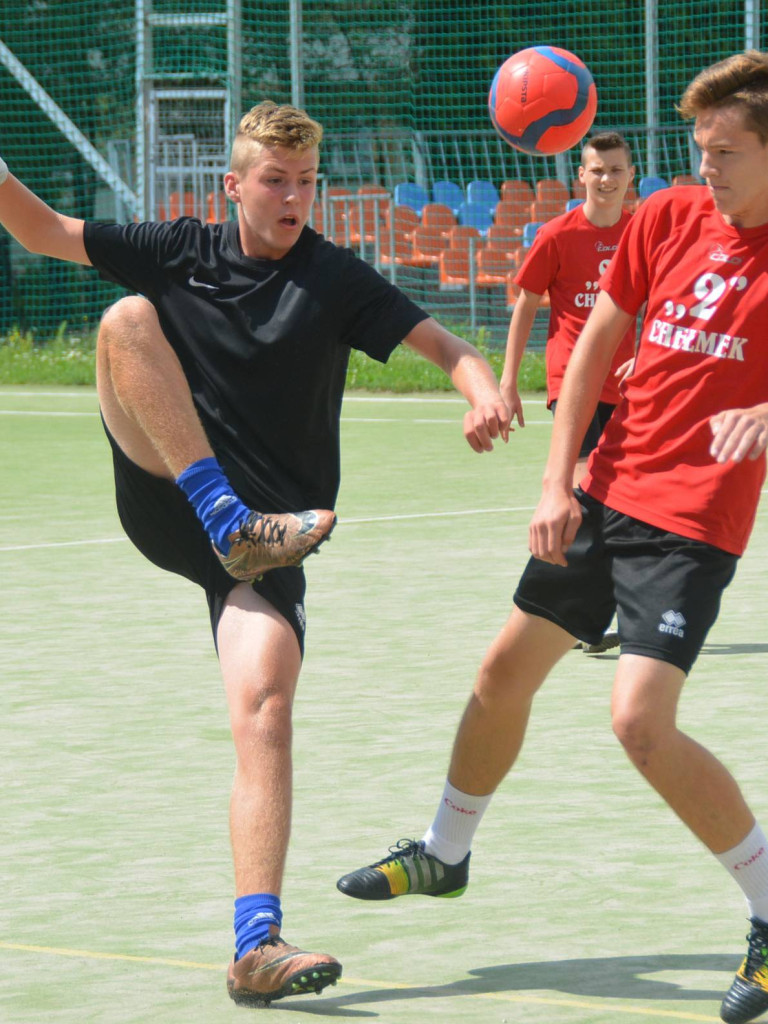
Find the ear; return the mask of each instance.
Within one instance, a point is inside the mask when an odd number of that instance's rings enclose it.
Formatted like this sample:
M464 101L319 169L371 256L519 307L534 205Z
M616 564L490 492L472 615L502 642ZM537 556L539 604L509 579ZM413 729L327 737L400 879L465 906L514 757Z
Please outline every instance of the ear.
M224 191L230 201L237 203L241 203L240 190L240 180L236 172L230 171L223 176Z
M578 169L578 179L581 184L585 184L585 174L586 174L584 166L580 165Z
M634 179L636 170L634 165L631 165L629 171L629 182L631 183Z

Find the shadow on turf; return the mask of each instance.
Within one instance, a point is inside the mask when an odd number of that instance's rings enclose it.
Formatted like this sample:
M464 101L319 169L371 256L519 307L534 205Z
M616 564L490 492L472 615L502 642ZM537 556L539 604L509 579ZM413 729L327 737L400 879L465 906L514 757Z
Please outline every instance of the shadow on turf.
M698 1001L720 1001L731 980L725 977L721 988L715 989L690 987L671 981L653 978L652 975L662 972L690 973L695 972L721 972L731 976L740 965L740 956L720 954L684 955L671 954L655 956L617 957L565 960L492 966L470 970L469 977L442 985L384 988L326 998L313 1004L302 1003L301 1011L343 1016L350 1015L347 1006L421 999L449 998L494 993L531 991L540 995L555 993L572 996L629 1000ZM291 1002L291 1008L297 1008L297 1002ZM361 1016L376 1015L362 1012Z
M706 643L702 648L699 656L715 655L763 654L768 653L768 644L764 643ZM618 661L619 653L618 648L610 651L587 655L592 659L612 661Z
M701 655L742 654L756 654L768 653L768 644L764 643L724 643L720 644L716 643L707 643L702 647Z

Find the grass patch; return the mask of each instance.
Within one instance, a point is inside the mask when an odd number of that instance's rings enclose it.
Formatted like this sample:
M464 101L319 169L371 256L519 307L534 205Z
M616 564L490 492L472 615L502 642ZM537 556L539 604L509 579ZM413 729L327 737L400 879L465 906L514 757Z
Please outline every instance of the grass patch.
M67 334L66 324L62 324L55 337L42 343L36 341L30 333L23 334L13 329L5 339L0 340L0 383L27 385L95 385L95 335L77 336Z
M95 385L95 333L80 336L67 333L67 324L62 324L54 337L44 341L37 340L30 334L13 329L5 339L0 339L0 385ZM447 391L453 390L451 383L441 370L405 346L398 346L385 366L355 350L351 353L346 384L349 389L401 393ZM545 366L543 352L526 353L522 364L519 385L521 391L545 391ZM474 335L454 325L450 328L456 333L468 338L487 358L499 379L503 367L504 350L486 346L482 330Z

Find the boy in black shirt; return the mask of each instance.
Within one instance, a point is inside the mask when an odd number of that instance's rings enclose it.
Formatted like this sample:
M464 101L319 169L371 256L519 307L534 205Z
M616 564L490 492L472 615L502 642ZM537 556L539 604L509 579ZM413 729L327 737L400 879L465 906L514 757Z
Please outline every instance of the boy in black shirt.
M97 366L100 407L113 453L118 510L128 536L149 559L205 588L228 701L237 760L230 819L235 875L235 955L228 974L229 993L237 1002L264 1005L283 996L320 990L340 977L341 965L331 956L304 952L282 941L280 893L289 836L291 800L291 710L303 652L305 580L299 562L330 533L339 481L339 419L349 348L355 347L384 362L401 340L443 369L471 405L464 422L465 437L476 451L491 450L494 438L508 439L509 415L489 365L471 345L449 333L350 251L334 246L306 226L315 196L321 128L302 111L264 101L241 120L224 186L237 211L237 222L203 226L197 220L123 225L87 223L55 213L0 165L0 221L29 250L97 267L103 276L140 293L120 300L105 313L99 335Z

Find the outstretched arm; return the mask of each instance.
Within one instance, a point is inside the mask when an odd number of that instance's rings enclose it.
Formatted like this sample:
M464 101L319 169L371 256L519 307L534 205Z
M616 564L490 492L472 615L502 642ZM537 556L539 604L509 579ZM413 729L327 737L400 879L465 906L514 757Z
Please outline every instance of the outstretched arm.
M585 432L597 406L601 388L608 373L615 351L635 318L616 305L607 293L601 292L576 344L568 365L558 400L540 501L529 528L529 548L535 557L554 564L566 565L565 553L573 540L581 520L580 508L573 494L573 472Z
M502 397L510 411L511 417L516 417L521 427L525 425L521 400L519 395L517 382L520 367L537 310L542 296L523 288L514 308L509 327L504 366L500 383L500 389Z
M510 413L500 395L496 378L486 359L468 342L454 335L432 318L428 318L417 325L404 339L404 343L443 370L450 378L454 386L467 400L472 408L464 416L464 434L471 447L478 452L493 450L493 439L500 437L507 442L510 426Z
M90 261L86 253L83 238L83 221L57 213L28 189L8 171L4 161L0 157L0 223L28 251L90 266Z

